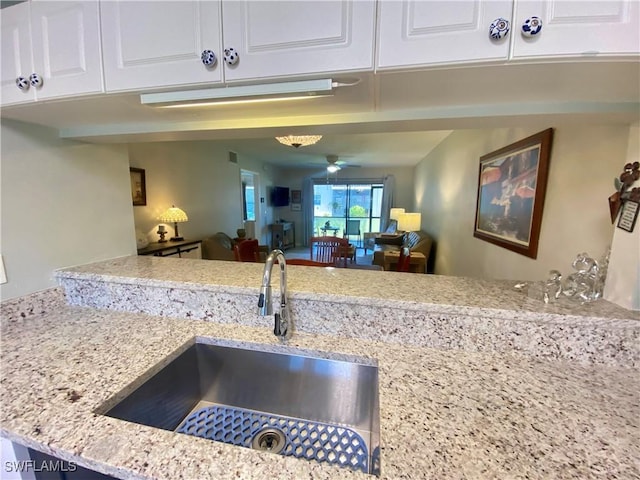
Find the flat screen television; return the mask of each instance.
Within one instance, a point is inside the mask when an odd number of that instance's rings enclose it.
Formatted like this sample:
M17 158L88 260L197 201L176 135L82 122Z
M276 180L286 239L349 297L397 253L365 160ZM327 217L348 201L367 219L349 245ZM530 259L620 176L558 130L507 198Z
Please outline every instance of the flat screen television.
M277 207L289 206L289 187L282 187L274 186L271 191L271 202L272 206Z

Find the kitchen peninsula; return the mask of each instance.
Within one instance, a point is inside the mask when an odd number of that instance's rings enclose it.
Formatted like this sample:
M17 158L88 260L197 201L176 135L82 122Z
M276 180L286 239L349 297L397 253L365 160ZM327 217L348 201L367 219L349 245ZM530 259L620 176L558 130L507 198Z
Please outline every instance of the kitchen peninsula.
M125 422L101 415L101 407L135 380L146 379L158 363L174 357L198 337L209 337L218 342L276 351L304 351L330 357L359 356L377 360L380 372L381 478L603 478L632 478L638 475L638 372L640 321L638 315L603 301L567 310L530 300L504 283L425 275L404 284L402 274L289 266L289 286L292 315L298 329L285 347L271 334L271 320L254 314L262 265L131 256L60 271L56 273L67 297L58 289L3 303L2 328L2 437L119 478L372 478L336 467L250 450ZM393 293L382 287L394 283Z

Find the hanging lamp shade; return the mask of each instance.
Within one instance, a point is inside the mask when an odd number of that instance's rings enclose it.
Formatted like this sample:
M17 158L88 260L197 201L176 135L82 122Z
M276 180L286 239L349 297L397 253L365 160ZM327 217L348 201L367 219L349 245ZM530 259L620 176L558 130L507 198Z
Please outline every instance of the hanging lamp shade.
M277 141L284 145L291 146L297 148L304 146L312 145L318 142L322 137L322 135L302 135L298 136L292 135L287 136L275 137Z

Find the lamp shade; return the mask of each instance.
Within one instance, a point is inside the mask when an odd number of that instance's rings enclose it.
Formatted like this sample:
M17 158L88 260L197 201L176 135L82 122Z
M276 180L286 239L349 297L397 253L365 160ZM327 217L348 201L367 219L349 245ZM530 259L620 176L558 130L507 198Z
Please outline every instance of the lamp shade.
M177 223L184 222L188 221L188 216L184 211L179 208L173 206L167 210L159 217L159 221L168 223L170 222Z
M421 213L403 213L399 215L398 224L398 228L399 230L408 232L420 230L421 226Z
M405 213L405 209L403 208L391 208L390 211L390 219L398 221L399 219L399 215Z
M312 145L318 142L322 137L321 135L300 135L302 136L288 135L290 136L275 137L277 141L285 145L289 146L293 146L294 148L298 148L301 146L305 146Z

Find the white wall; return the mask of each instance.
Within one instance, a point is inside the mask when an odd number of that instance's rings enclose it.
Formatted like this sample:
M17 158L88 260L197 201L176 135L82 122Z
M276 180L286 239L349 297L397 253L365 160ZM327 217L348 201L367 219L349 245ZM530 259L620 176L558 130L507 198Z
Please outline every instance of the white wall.
M346 168L339 171L336 177L333 173L330 178L345 179L380 179L388 175L394 175L396 184L394 199L394 206L404 208L411 212L414 204L414 168L410 166L382 168ZM314 172L309 169L290 169L280 168L277 178L277 185L302 190L303 179ZM274 218L282 218L288 221L295 222L296 232L296 246L304 245L302 222L302 211L292 211L291 206L274 208ZM326 178L325 169L321 168L314 178Z
M610 259L604 293L604 298L625 308L633 310L640 310L640 217L639 217L632 232L618 228L614 229ZM633 163L640 160L640 125L635 124L630 129L626 163ZM640 179L633 184L631 188L640 188ZM619 169L618 176L623 170L622 164ZM615 226L620 216L619 214Z
M555 128L537 260L531 259L473 237L476 203L479 157L538 132L543 129L523 129L463 130L455 131L416 166L415 185L416 204L422 213L422 225L437 241L435 268L436 274L490 278L537 280L546 278L549 270L554 268L564 272L571 272L571 264L577 254L584 251L599 259L613 238L607 198L614 192L613 181L625 163L629 128L625 126L588 127L584 126L572 126Z
M147 235L149 240L154 242L159 239L157 234L158 216L173 204L188 213L189 221L178 225L181 236L187 238L202 238L221 231L233 237L242 225L242 203L240 169L247 169L261 174L261 195L270 183L269 177L263 174L263 164L238 155L238 163L229 162L228 151L206 141L193 142L165 142L129 144L129 166L145 169L147 206L134 206L135 227ZM267 212L262 211L261 215L267 216ZM173 226L167 229L172 234Z
M126 147L94 145L59 139L54 130L2 119L0 130L2 135L1 152L1 236L0 250L4 258L8 282L0 287L2 300L32 293L55 285L53 270L64 267L136 253Z

